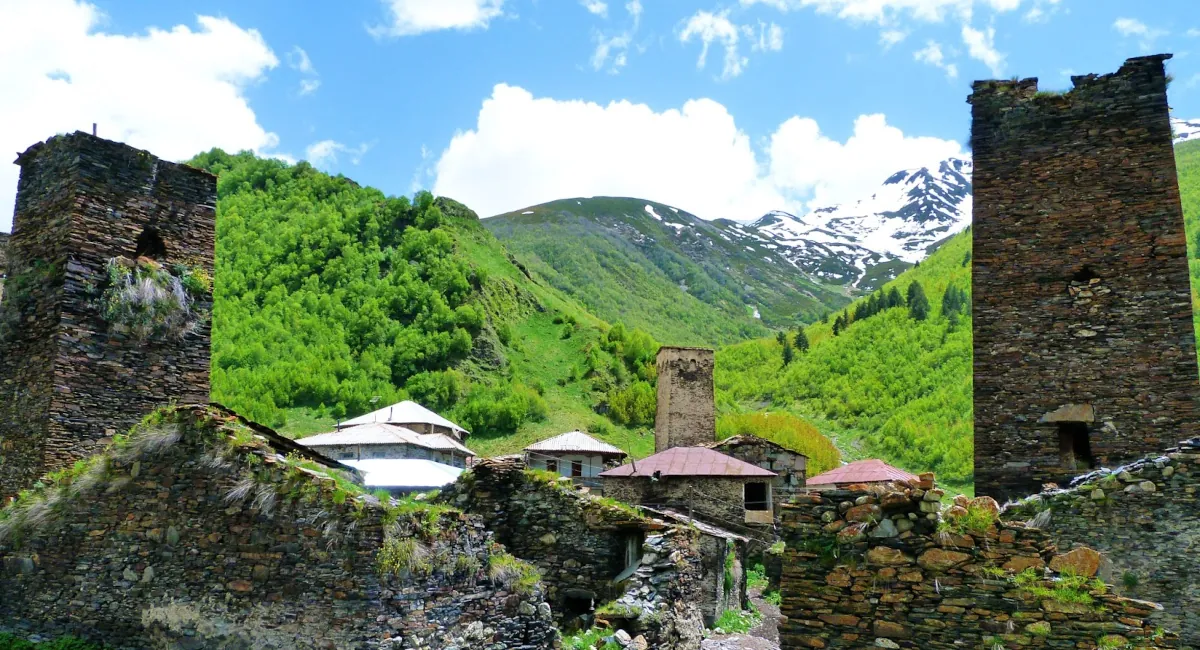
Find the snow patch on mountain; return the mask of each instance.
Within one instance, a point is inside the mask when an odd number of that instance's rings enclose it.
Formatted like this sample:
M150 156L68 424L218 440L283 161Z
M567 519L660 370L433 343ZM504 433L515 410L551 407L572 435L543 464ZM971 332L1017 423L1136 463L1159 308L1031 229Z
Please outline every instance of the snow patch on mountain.
M1171 124L1174 135L1174 144L1190 140L1200 139L1200 119L1181 119L1171 118Z

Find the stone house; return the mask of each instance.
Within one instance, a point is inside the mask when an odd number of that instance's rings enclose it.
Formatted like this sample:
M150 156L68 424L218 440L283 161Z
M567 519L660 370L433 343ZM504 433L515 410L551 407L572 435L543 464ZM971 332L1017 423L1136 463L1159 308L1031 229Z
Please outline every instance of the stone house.
M585 479L597 479L600 473L606 469L617 466L628 454L622 450L579 431L572 431L527 446L524 450L525 465L530 468L551 471L587 484L600 485L598 480L589 481Z
M297 442L326 456L341 461L358 461L370 459L419 459L428 460L458 468L468 467L474 461L475 453L452 436L442 433L418 433L403 426L382 423L378 424L366 424L343 428L338 431L301 438Z
M881 484L899 481L913 481L920 480L917 476L890 465L879 459L868 459L849 463L807 479L806 488L813 490L824 490L842 488L852 485L865 484Z
M366 424L389 424L401 426L420 434L445 434L452 437L460 443L464 443L469 434L464 428L415 402L406 400L348 420L338 423L336 428L340 430Z
M807 456L752 434L740 434L717 442L709 443L704 446L742 461L776 473L773 492L774 512L777 518L780 513L780 506L792 494L806 485Z
M601 473L605 495L632 504L669 508L729 529L744 530L749 527L760 532L772 530L774 521L772 487L778 474L705 447L676 447Z

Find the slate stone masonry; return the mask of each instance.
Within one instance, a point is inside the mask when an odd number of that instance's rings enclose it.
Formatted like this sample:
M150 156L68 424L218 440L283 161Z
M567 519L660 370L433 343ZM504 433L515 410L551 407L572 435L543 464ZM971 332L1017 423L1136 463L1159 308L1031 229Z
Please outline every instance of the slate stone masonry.
M1200 433L1196 355L1184 227L1177 182L1163 62L1170 54L1131 58L1115 74L1073 76L1074 89L1062 94L1038 92L1037 79L975 82L971 97L974 170L973 262L975 480L977 493L1003 500L1039 491L1043 482L1065 482L1093 467L1120 465Z
M208 322L184 337L134 341L110 331L97 306L97 288L106 281L105 266L110 258L136 256L139 237L156 233L165 247L156 261L201 269L212 276L215 229L216 177L204 171L159 160L147 152L77 131L33 146L16 159L21 168L14 227L8 249L9 264L6 294L0 304L0 500L30 485L44 472L64 467L95 452L117 431L124 431L152 409L173 400L180 403L207 402L209 393L210 334ZM211 309L211 297L197 306Z
M1121 594L1162 603L1166 611L1162 619L1166 627L1178 631L1185 647L1200 647L1200 525L1200 438L1187 441L1161 455L1151 456L1109 472L1097 472L1071 489L1046 491L1007 508L1004 518L1018 520L1031 519L1041 514L1047 520L1043 527L1063 549L1082 544L1104 552L1106 561L1100 566L1100 576Z
M655 452L661 452L673 447L706 445L716 439L713 372L714 368L714 351L710 349L663 346L659 351L656 362L657 374L657 407L655 423Z
M1173 632L1161 630L1161 605L1122 597L1092 580L1100 558L1095 551L1083 548L1060 554L1047 532L1024 525L979 518L981 513L997 514L1001 508L988 496L971 500L960 496L943 514L942 493L930 480L882 487L861 485L801 495L784 509L786 547L783 560L781 646L782 650L886 648L912 650L1056 648L1096 649L1101 648L1178 648L1178 638ZM1057 582L1069 573L1089 580L1071 596L1059 595ZM957 528L943 524L968 515L981 524Z

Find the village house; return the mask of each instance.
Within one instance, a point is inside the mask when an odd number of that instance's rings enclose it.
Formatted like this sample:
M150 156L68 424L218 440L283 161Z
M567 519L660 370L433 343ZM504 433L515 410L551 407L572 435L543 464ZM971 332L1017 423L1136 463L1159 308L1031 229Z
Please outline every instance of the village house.
M601 473L605 495L627 503L667 509L710 521L719 526L739 530L748 526L770 526L774 524L772 486L778 474L705 447L676 447Z
M780 514L782 505L788 497L806 485L807 456L760 437L749 434L741 434L704 445L709 448L737 459L776 473L773 489L773 512L777 518Z
M335 426L339 430L366 424L388 424L401 426L421 434L445 434L451 436L460 443L464 443L469 434L464 428L415 402L406 400L339 423Z
M363 475L363 486L373 491L383 490L394 496L402 496L407 494L439 490L452 483L463 473L464 469L431 460L415 458L366 458L359 460L344 460L343 464L355 468Z
M399 425L379 423L348 427L332 432L299 439L299 443L328 457L341 461L358 461L370 459L423 459L459 468L467 467L474 462L475 453L453 437L444 433L420 433Z
M877 459L868 459L850 463L807 479L806 488L813 490L821 490L840 489L850 485L863 484L880 484L893 482L916 481L920 478Z
M581 431L572 431L527 446L524 450L524 459L527 467L555 472L563 476L574 479L579 483L599 485L597 478L603 470L617 466L628 454L619 448L599 440Z

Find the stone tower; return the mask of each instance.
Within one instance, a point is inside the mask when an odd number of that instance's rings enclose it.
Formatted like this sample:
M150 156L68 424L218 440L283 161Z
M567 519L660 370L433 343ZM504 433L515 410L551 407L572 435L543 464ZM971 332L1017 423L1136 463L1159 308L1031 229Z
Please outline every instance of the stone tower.
M207 402L209 391L211 284L215 230L216 178L205 171L163 161L129 146L78 132L33 145L15 160L21 168L13 232L8 245L8 279L0 309L0 500L30 485L43 473L67 466L88 455L156 407L171 402ZM187 315L187 329L135 337L127 323L137 316L114 316L110 288L137 279L144 268L162 273L164 292L147 286L138 296L177 297L185 285L169 278L188 278L187 300L120 304L181 305L188 307L170 313Z
M1062 94L1038 93L1037 80L975 82L971 96L974 167L973 256L975 492L1003 499L1039 491L1044 482L1062 483L1095 467L1113 467L1198 434L1197 367L1185 237L1167 103L1164 61L1170 54L1131 58L1114 74L1073 76L1074 89Z
M661 347L657 357L657 408L655 426L655 450L660 452L673 447L702 445L715 441L715 410L713 377L714 353L712 349L677 347Z

